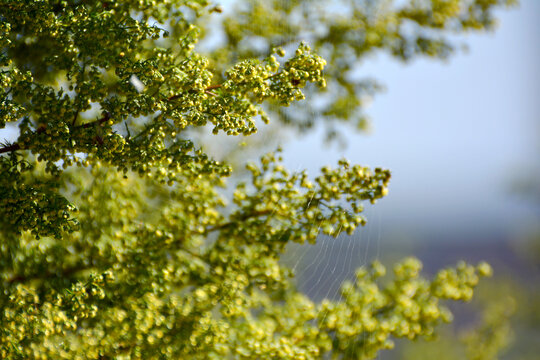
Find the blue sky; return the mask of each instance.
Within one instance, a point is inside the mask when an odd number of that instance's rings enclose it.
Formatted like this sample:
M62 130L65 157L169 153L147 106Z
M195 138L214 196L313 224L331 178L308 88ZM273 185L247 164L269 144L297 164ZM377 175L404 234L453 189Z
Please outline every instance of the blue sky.
M393 173L389 196L367 212L381 219L384 226L422 231L491 231L513 233L539 221L538 209L511 194L512 184L519 178L527 176L529 169L535 167L538 175L540 164L540 1L524 0L519 7L497 13L500 22L496 32L462 37L458 39L469 46L469 52L459 52L446 63L432 60L417 60L407 66L383 56L377 56L362 64L360 71L363 75L375 78L386 86L386 92L377 95L367 112L372 119L373 131L368 134L350 133L346 136L349 144L346 149L321 146L322 129L306 137L289 142L284 146L286 163L291 169L306 168L314 175L323 164L335 164L338 158L345 157L355 163L390 168Z

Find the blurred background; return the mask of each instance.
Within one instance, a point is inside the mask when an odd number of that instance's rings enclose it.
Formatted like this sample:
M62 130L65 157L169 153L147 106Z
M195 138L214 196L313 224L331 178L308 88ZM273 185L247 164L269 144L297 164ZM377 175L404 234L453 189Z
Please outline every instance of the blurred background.
M509 318L505 332L509 347L502 354L506 359L537 359L540 351L540 250L540 1L523 0L518 7L498 12L499 26L493 33L460 37L468 46L468 51L459 52L447 61L420 59L406 65L380 54L362 63L360 76L376 77L386 88L384 92L377 94L367 112L371 119L371 129L365 133L346 132L345 137L346 147L321 145L324 135L322 126L303 138L293 137L284 145L284 159L289 169L306 168L314 175L323 164L334 164L342 156L355 163L392 169L392 175L389 195L373 206L366 206L367 226L351 236L342 236L338 239L323 239L313 247L291 247L288 260L298 271L298 286L317 300L327 297L339 297L338 289L342 279L351 279L355 268L377 259L388 265L405 256L413 255L423 261L426 272L430 273L461 260L475 262L486 260L494 267L494 278L480 286L478 297L468 309L457 307L457 322L435 346L428 343L403 346L402 352L393 353L393 358L451 359L460 356L452 342L481 320L483 313L491 311L495 298L507 302L502 305Z
M306 168L315 174L322 164L335 164L340 157L347 157L351 162L391 169L393 176L389 196L373 207L371 217L379 218L386 239L396 232L415 233L416 237L436 242L475 241L503 242L530 227L538 224L540 204L530 201L534 195L525 193L525 184L540 174L540 1L524 0L519 7L496 13L500 24L494 33L460 37L469 47L468 52L459 52L447 61L419 59L405 65L381 54L362 63L360 76L374 77L386 87L385 91L376 95L366 111L371 118L371 129L366 133L345 133L346 148L322 146L322 126L303 138L292 137L284 146L284 158L289 168Z
M540 0L523 0L518 7L496 11L498 26L494 32L456 36L455 41L465 47L447 60L418 58L406 63L380 52L363 58L354 71L353 76L376 79L385 89L372 97L371 106L362 105L370 119L368 131L353 131L348 127L336 127L341 136L337 142L325 142L328 132L327 124L318 122L309 132L296 132L275 124L246 140L257 149L273 150L280 144L285 164L291 171L306 169L314 177L323 165L335 165L343 156L353 163L391 169L393 175L388 196L373 206L366 205L367 225L351 236L340 236L336 239L321 237L316 245L290 246L284 259L296 272L297 286L315 300L339 297L339 287L344 280L353 278L354 270L377 259L389 266L405 256L415 256L421 260L428 275L462 260L470 262L488 261L494 267L494 278L481 284L472 304L453 307L457 321L450 327L446 327L439 341L399 345L399 351L381 354L383 359L465 359L466 348L480 344L471 334L475 330L493 350L494 358L499 349L503 359L538 359L540 331ZM226 146L221 142L205 142L218 158ZM237 154L243 161L255 155L239 149ZM309 96L299 106L312 107ZM210 41L220 42L219 35ZM236 138L230 148L238 145Z
M361 56L348 73L353 79L374 79L384 90L375 93L360 87L362 113L369 117L367 129L357 131L337 121L330 124L317 116L319 99L309 92L293 111L280 115L295 120L295 114L305 112L314 119L312 128L295 130L288 125L273 120L269 126L261 126L258 133L245 139L199 135L208 152L239 165L281 145L285 166L292 171L306 170L315 177L323 165L335 165L339 159L346 158L357 164L391 169L392 173L389 195L374 205L366 205L367 225L350 236L342 235L336 239L321 236L316 245L291 245L282 260L295 270L297 287L316 301L340 298L340 285L346 280L354 281L354 270L377 259L388 267L404 257L415 256L423 262L425 273L429 276L462 260L474 263L485 260L493 266L494 277L481 283L471 304L451 304L456 318L453 324L443 327L438 341L398 342L398 351L382 352L381 359L538 359L540 352L540 249L540 0L521 0L519 6L495 11L498 26L491 32L450 35L449 40L464 46L446 60L420 56L405 62L385 52L373 51ZM223 4L224 29L235 29L237 18L249 36L236 46L234 52L247 49L244 55L257 56L258 40L271 35L272 27L249 21L255 6L241 13L227 0ZM200 49L218 47L226 40L222 31L208 32ZM338 134L337 140L328 142L328 133ZM290 29L284 24L281 32L294 31L299 22ZM375 1L358 1L367 7ZM477 351L492 357L476 357ZM287 1L277 2L286 9ZM241 175L241 165L235 169Z

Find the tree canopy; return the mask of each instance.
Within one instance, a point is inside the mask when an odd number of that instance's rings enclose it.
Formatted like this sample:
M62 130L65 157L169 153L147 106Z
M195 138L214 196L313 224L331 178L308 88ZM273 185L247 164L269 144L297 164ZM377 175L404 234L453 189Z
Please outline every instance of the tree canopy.
M394 266L393 275L382 281L386 269L379 263L357 270L355 280L342 285L340 300L315 303L294 288L293 271L278 261L288 243L315 243L320 232L334 237L353 232L367 221L362 214L364 201L374 203L388 193L389 170L354 165L343 159L334 167L323 167L319 176L285 170L279 150L246 164L249 178L226 182L233 169L227 162L213 160L193 135L193 130L248 136L269 120L306 130L324 120L332 136L337 121L363 127L362 98L377 89L377 84L353 76L360 59L381 50L406 62L418 56L447 58L453 50L450 34L489 29L494 25L493 10L512 1L495 0L366 1L247 1L236 4L234 13L203 0L43 1L1 1L0 6L0 81L3 89L0 110L0 128L17 126L18 136L0 147L0 357L8 359L251 358L272 359L375 358L380 350L392 348L394 338L435 337L437 324L452 319L444 300L470 300L479 278L492 272L486 262L475 266L462 263L439 272L432 280L420 276L421 262L411 257ZM207 35L221 26L223 41L212 42Z

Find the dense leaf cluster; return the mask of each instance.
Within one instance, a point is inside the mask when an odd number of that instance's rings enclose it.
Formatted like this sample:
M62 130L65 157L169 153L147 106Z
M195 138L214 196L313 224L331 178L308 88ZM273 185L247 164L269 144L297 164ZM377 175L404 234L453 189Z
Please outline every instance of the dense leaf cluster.
M329 356L337 358L374 358L379 350L393 347L393 338L432 337L436 325L452 317L441 300L469 300L480 277L491 272L487 264L443 270L431 281L420 276L420 262L410 258L395 266L393 279L379 280L385 271L381 264L358 270L355 282L342 285L342 300L316 304L295 290L291 279L293 272L278 261L288 242L315 243L320 232L335 237L344 232L350 234L367 221L361 216L364 200L373 203L387 194L391 172L378 168L370 169L341 160L336 168L323 167L320 176L311 179L305 172L290 173L283 167L279 153L271 153L246 166L251 179L228 186L225 179L232 171L229 165L210 158L189 134L195 128L230 135L248 135L255 132L259 123L286 116L282 109L316 91L330 84L324 118L350 119L360 103L359 84L346 77L354 62L373 49L384 48L405 59L417 53L444 57L448 52L447 42L431 37L407 38L401 26L407 19L423 29L462 30L488 27L492 25L491 11L500 1L412 1L401 8L372 8L372 2L351 2L350 16L325 11L317 2L248 2L249 9L224 22L228 45L205 56L194 50L208 15L222 11L204 0L131 0L119 1L1 1L0 5L0 81L1 85L0 127L18 126L19 138L0 147L0 357L8 359L247 358L314 359ZM256 55L247 39L262 36L269 46ZM329 59L329 64L300 39L303 29L310 33L305 36ZM299 8L308 24L297 27L291 19ZM286 34L276 33L286 23Z

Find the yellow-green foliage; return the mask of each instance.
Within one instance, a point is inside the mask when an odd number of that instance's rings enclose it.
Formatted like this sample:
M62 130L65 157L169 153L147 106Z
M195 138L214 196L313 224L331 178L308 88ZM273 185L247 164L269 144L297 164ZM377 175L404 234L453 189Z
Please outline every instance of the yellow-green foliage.
M4 1L0 2L0 81L3 89L0 110L0 128L13 124L21 130L17 140L0 148L0 359L196 359L257 358L261 359L374 358L381 349L392 348L394 338L432 337L438 323L452 319L442 300L470 300L479 277L490 274L489 265L458 265L429 280L420 276L421 263L412 258L394 266L394 276L386 283L377 279L386 271L378 262L369 269L358 269L356 282L343 284L341 301L316 304L291 287L292 271L278 262L287 242L315 242L319 233L335 236L352 232L366 221L361 215L364 200L372 203L386 195L391 172L377 168L373 170L341 160L336 168L324 167L319 177L311 178L304 172L290 173L280 163L279 153L265 154L258 163L246 164L252 179L229 186L226 181L232 167L211 159L190 136L189 130L199 127L232 135L255 133L257 120L288 119L288 123L302 125L281 110L315 91L310 82L321 88L329 85L327 105L317 116L330 120L352 120L360 104L359 84L346 76L354 61L379 48L407 60L413 55L446 56L451 46L443 39L426 35L433 30L458 31L491 27L493 8L507 1L412 1L400 7L359 1L347 3L353 11L347 15L328 12L324 2L249 2L247 11L224 21L227 44L204 57L194 49L206 22L222 10L204 0L134 1ZM258 56L244 39L263 36L269 47ZM409 38L399 24L410 21L423 35ZM313 32L307 38L317 51L301 41L301 29ZM296 25L290 16L301 11L307 22Z
M265 56L275 45L290 46L302 40L308 41L331 65L325 68L326 91L306 89L306 95L313 105L308 107L299 105L289 109L281 107L272 109L284 123L295 126L302 130L324 122L329 126L328 137L336 136L335 121L344 122L362 129L370 124L363 110L365 101L382 88L374 78L360 76L362 61L376 53L383 53L402 61L407 62L418 57L428 57L446 59L455 52L456 46L448 35L493 29L496 24L493 13L499 6L516 4L517 0L338 0L329 1L315 0L246 0L239 2L223 21L224 32L229 46L215 49L211 56L215 66L220 69L239 59Z

